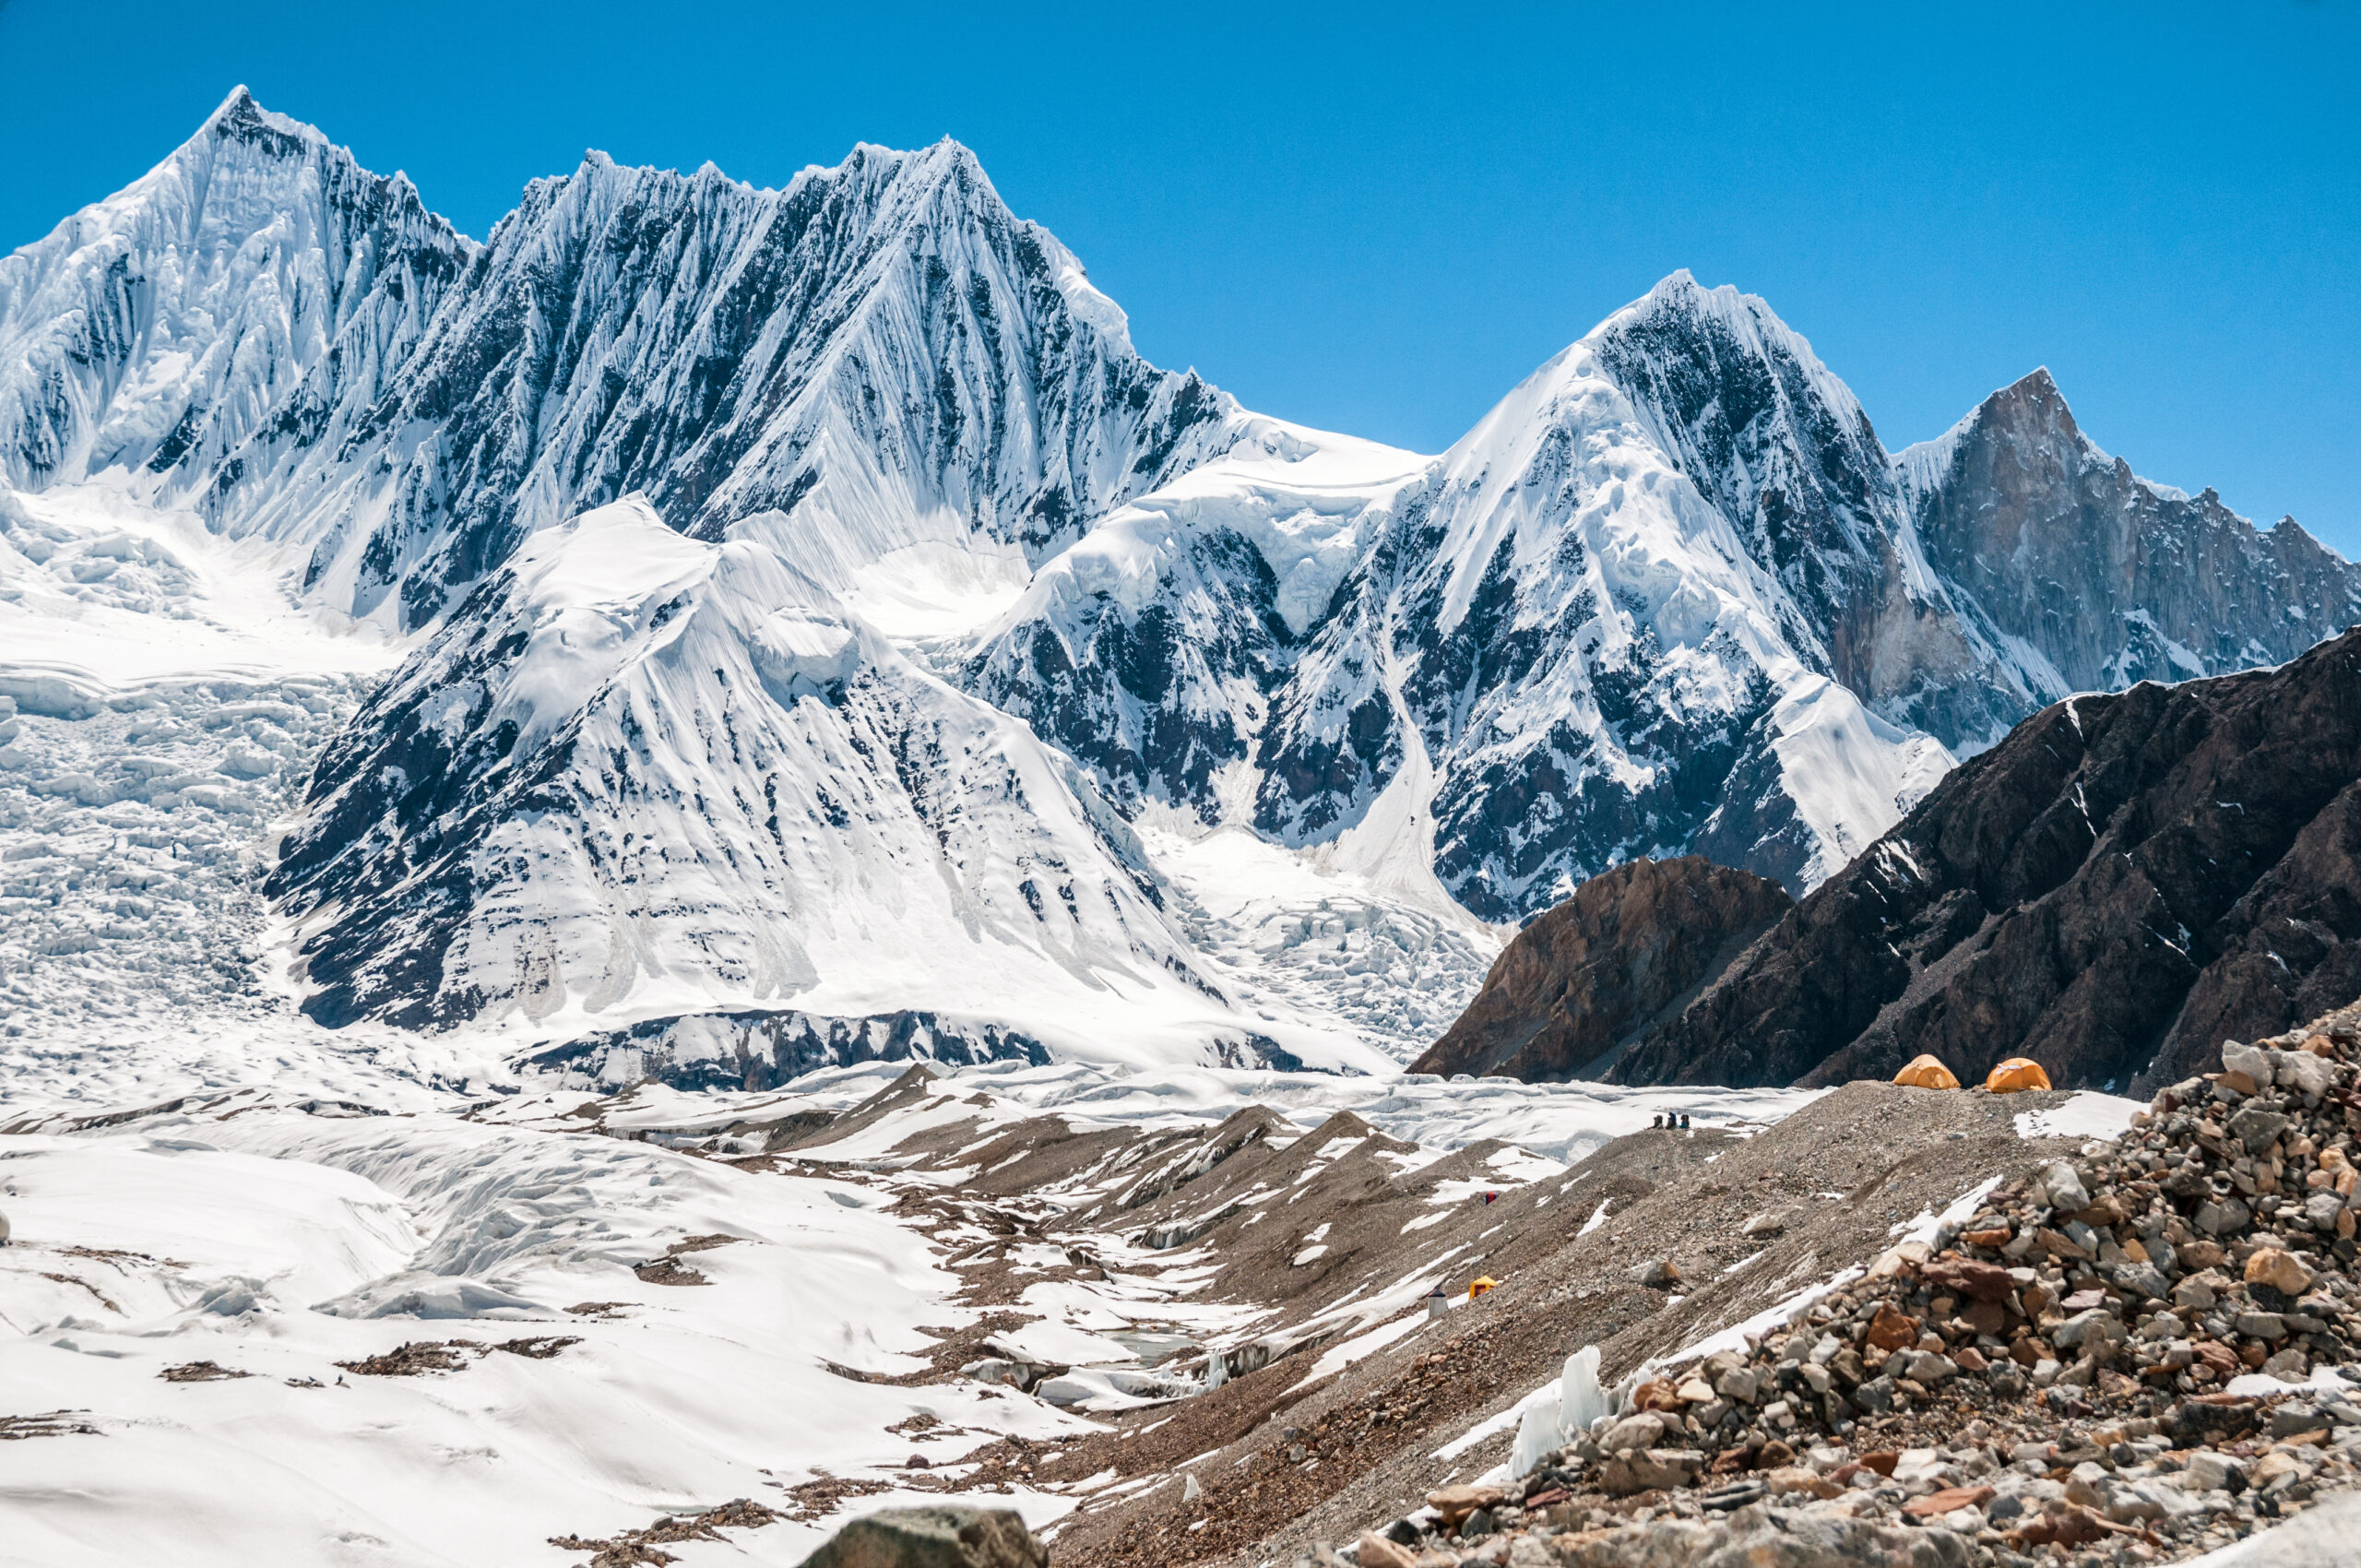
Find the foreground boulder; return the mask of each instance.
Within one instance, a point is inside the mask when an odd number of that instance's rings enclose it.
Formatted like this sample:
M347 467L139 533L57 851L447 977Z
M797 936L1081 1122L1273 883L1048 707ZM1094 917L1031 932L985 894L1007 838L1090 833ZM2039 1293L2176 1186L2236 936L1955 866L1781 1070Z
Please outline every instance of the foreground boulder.
M1561 1537L1553 1543L1560 1568L1965 1568L1978 1558L1970 1541L1951 1531L1916 1529L1863 1519L1756 1504L1719 1519L1661 1521Z
M803 1568L1047 1568L1048 1553L1015 1511L937 1506L881 1511L853 1522L826 1542L804 1562Z

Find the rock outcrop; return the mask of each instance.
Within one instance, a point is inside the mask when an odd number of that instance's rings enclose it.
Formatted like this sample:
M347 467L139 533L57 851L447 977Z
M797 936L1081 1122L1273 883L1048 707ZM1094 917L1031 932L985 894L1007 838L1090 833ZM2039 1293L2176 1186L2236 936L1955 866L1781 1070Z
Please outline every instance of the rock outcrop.
M1630 1083L1813 1084L1886 1075L1921 1051L1938 1054L1965 1080L2016 1054L2038 1060L2059 1087L2111 1086L2137 1092L2218 1064L2221 1041L2279 1030L2361 990L2361 633L2354 630L2279 669L2068 700L2023 723L2003 743L1963 765L1895 828L1804 900L1677 1018L1631 1048L1611 1075Z
M1636 860L1588 880L1567 900L1536 919L1496 959L1480 992L1451 1029L1412 1065L1418 1072L1505 1075L1531 1081L1599 1070L1616 1049L1671 1016L1795 905L1778 883L1692 856L1665 861Z
M938 1506L881 1511L847 1526L806 1560L805 1568L1046 1568L1049 1555L1014 1510Z

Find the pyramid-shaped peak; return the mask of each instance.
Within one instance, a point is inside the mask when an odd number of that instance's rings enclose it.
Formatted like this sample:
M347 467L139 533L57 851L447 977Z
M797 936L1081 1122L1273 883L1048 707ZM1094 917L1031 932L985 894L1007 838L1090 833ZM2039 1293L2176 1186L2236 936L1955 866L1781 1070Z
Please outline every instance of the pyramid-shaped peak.
M265 108L244 84L237 85L208 117L192 141L217 138L255 143L288 143L277 150L296 150L309 146L326 145L326 135L312 125Z
M1970 418L1975 421L2002 425L2023 431L2056 432L2079 438L2079 428L2067 401L2047 367L2041 366L1987 396Z

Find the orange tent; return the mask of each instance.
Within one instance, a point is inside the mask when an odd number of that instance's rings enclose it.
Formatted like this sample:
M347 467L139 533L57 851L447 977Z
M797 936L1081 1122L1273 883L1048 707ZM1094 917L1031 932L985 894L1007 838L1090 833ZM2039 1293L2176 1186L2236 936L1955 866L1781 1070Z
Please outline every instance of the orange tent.
M1921 1054L1904 1066L1892 1081L1898 1085L1926 1088L1956 1089L1961 1087L1958 1079L1946 1065L1932 1054Z
M1489 1277L1480 1277L1471 1283L1468 1292L1468 1299L1472 1301L1475 1298L1494 1289L1498 1282Z
M2047 1090L2052 1087L2043 1068L2032 1059L2019 1057L2006 1060L1998 1064L1988 1075L1985 1086L1987 1090L1997 1094L2035 1089Z

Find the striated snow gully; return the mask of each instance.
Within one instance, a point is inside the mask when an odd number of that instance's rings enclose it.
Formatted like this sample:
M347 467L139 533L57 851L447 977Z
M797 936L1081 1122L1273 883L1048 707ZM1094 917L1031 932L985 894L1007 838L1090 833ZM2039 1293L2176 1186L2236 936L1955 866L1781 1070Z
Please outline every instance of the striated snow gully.
M480 243L242 89L163 164L0 265L0 686L18 705L0 780L10 880L0 913L0 985L72 951L106 974L51 991L17 1028L76 1051L103 1048L99 1017L220 1011L122 933L182 905L250 1008L301 1035L290 1005L356 1039L468 1026L493 1061L530 1050L589 1076L759 1083L876 1053L1250 1063L1382 1073L1449 1024L1516 921L1630 858L1697 852L1807 890L1875 839L1952 764L2068 693L2284 660L2351 620L2361 576L2288 520L2263 533L2218 505L2146 482L2086 440L2044 372L1995 395L1940 441L1889 455L1854 397L1762 301L1676 274L1534 373L1447 453L1430 457L1253 415L1196 376L1149 366L1070 252L1009 211L965 148L860 148L775 191L588 158L542 181ZM225 883L97 862L179 835L205 843Z

